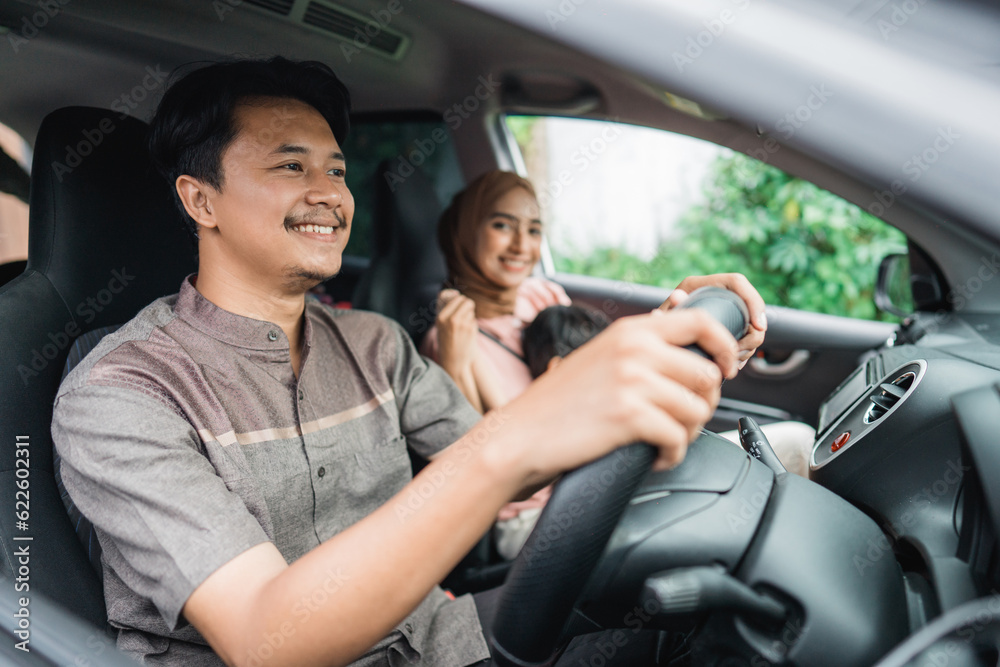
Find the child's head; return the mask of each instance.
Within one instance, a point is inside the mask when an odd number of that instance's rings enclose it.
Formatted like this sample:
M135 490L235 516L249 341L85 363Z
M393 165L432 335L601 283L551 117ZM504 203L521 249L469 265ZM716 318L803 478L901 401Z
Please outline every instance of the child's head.
M609 325L607 318L601 314L593 312L579 306L558 306L549 307L541 311L522 333L522 341L524 356L534 379L549 369L553 361L565 356L592 338Z

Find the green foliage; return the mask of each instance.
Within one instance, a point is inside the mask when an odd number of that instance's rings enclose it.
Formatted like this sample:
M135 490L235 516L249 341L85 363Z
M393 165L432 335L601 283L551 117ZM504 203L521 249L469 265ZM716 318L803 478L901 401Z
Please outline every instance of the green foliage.
M529 116L513 115L506 117L506 126L511 132L521 152L522 156L527 160L526 154L530 152L531 137L534 128L541 118L536 116Z
M734 153L718 157L704 183L705 203L694 205L682 216L675 229L676 237L660 245L654 257L647 261L612 248L600 248L582 257L572 253L555 257L556 270L671 288L687 276L726 272L742 272L755 285L767 303L856 318L890 320L894 317L877 311L872 298L879 260L888 253L905 251L906 241L904 234L839 197L742 154Z

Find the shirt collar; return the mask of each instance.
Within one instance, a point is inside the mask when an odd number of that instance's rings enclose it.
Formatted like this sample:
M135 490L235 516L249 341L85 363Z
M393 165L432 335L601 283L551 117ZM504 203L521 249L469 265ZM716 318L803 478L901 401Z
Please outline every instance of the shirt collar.
M203 296L193 285L192 280L198 274L190 274L182 283L174 309L176 314L183 320L200 331L227 344L249 350L284 352L287 356L290 348L288 339L281 327L271 322L251 318L236 314L221 308ZM308 348L311 331L309 318L305 317L303 334L304 348Z

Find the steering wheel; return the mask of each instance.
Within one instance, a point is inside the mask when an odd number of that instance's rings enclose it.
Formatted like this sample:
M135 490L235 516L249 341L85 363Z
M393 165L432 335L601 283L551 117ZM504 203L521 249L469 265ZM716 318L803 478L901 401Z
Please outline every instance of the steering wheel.
M556 649L564 624L635 490L655 460L655 449L647 444L635 443L566 474L557 484L536 526L513 564L499 600L491 637L494 655L512 666L546 664Z
M566 474L557 484L533 531L513 564L500 596L490 638L494 659L498 664L522 667L549 664L570 614L637 487L651 468L656 456L655 448L645 443L633 443ZM748 317L746 306L733 292L719 288L707 287L694 291L681 307L702 307L721 322L739 339L747 329Z

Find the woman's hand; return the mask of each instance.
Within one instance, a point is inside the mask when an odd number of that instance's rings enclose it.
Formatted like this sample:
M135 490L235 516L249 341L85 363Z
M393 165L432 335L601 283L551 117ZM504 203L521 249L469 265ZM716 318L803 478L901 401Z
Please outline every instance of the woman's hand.
M762 298L746 277L738 273L729 273L687 277L670 295L659 309L666 311L682 304L691 292L701 287L708 286L720 287L732 291L743 299L749 311L751 325L746 335L739 340L739 366L741 370L763 342L767 325L765 313L765 304Z
M474 370L474 364L476 357L476 339L478 332L478 325L475 315L475 302L453 289L444 289L438 296L438 314L436 318L438 350L437 361L453 380L474 408L481 413L485 411Z
M536 313L547 307L558 304L568 306L572 303L565 291L559 284L546 280L534 277L527 277L518 289L518 297L525 299Z
M475 357L475 348L478 326L475 316L475 302L453 289L445 289L439 294L438 303L439 307L436 322L438 329L438 337L440 365L453 377L470 370Z

